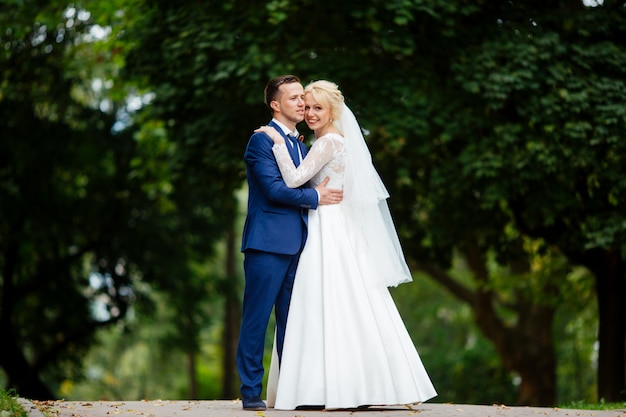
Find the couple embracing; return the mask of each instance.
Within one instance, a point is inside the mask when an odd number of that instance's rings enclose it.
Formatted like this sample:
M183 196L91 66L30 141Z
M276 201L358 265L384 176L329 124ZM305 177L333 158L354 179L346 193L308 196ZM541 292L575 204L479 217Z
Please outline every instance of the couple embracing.
M273 115L270 125L257 129L250 139L244 155L249 189L248 208L241 249L244 253L245 289L237 361L244 410L264 410L267 404L261 399L265 334L272 309L276 318L276 331L267 389L268 406L278 409L314 408L337 409L419 403L434 397L436 393L387 288L412 280L387 205L388 193L374 167L359 125L336 84L328 81L314 81L304 89L298 77L285 75L270 80L265 89L265 101ZM316 136L310 151L299 139L296 125L304 120Z

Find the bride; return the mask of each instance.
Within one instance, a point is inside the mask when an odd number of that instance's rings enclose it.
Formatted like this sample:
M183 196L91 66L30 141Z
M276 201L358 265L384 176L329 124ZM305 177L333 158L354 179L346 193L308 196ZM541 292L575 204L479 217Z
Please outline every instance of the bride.
M298 265L288 317L283 351L280 366L274 349L268 382L268 406L287 410L311 406L329 409L352 408L374 405L397 405L423 402L437 395L387 288L412 280L387 205L388 192L372 164L370 154L356 119L344 102L343 96L335 83L321 80L313 82L305 88L305 122L314 131L316 139L309 152L297 169L294 165L284 139L274 128L264 126L256 130L264 132L274 141L273 151L286 184L292 188L310 182L313 187L329 176L329 187L344 189L344 198L341 204L322 206L308 213L308 238Z

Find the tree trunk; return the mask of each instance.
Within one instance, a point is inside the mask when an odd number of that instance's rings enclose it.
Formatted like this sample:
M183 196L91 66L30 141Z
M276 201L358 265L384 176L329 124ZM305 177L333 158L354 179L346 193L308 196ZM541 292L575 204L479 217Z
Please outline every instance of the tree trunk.
M189 388L189 398L193 400L198 399L198 386L196 372L196 353L195 349L189 349L187 353L188 359L188 366Z
M47 386L43 383L38 374L28 363L21 349L17 346L12 329L3 328L3 333L11 337L3 338L2 343L2 350L0 354L0 364L6 373L9 379L7 388L14 388L19 396L31 399L44 400L56 399L54 395Z
M239 311L240 307L239 302L235 299L230 298L226 300L226 310L224 338L223 344L224 350L223 368L224 372L223 389L222 397L226 399L238 398L239 394L237 386L236 361L236 353L239 334Z
M556 401L556 358L554 345L552 337L552 325L555 311L551 308L535 306L517 309L518 319L517 324L512 326L505 326L493 308L491 302L488 304L480 302L472 306L477 324L483 333L493 344L501 359L504 366L520 376L521 382L518 394L517 405L538 406L554 406Z
M556 402L556 395L557 379L556 374L557 362L552 331L555 309L550 306L529 305L520 307L516 332L519 338L514 347L516 351L511 356L516 359L512 366L521 377L521 383L518 395L518 404L522 405L545 406L554 406Z
M228 280L225 286L225 292L224 297L225 303L224 308L223 339L222 343L223 351L223 375L222 398L227 399L232 399L238 397L236 370L236 353L239 335L240 315L240 305L237 293L238 285L236 279L235 257L236 255L234 225L229 228L227 235L226 275Z
M37 371L28 361L19 345L18 339L19 331L15 330L13 321L15 293L14 279L18 261L18 253L19 241L10 237L18 235L21 228L21 222L16 222L13 226L6 246L3 251L4 263L2 271L2 280L0 290L0 329L2 329L2 339L0 351L0 365L8 377L8 388L14 388L19 395L25 398L46 400L55 398L52 392L41 380Z
M626 269L623 261L619 255L615 252L598 249L586 252L584 256L584 263L593 273L595 277L599 318L599 328L598 335L599 345L598 368L598 399L608 402L620 402L625 400L626 381L625 377L626 369L625 355L626 351L625 339L626 335L626 319L625 315L626 283L625 279Z
M489 284L489 276L484 255L477 244L470 242L465 248L465 255L478 287L475 291L471 291L456 281L446 273L431 266L422 268L458 298L468 303L472 308L476 323L485 337L492 342L504 366L521 377L521 383L517 401L518 405L539 406L554 406L556 401L556 357L552 334L552 327L554 316L554 307L538 305L521 292L516 293L516 300L506 307L516 312L517 319L514 324L506 324L498 314L496 306L498 297ZM519 262L514 267L516 273L522 273L529 270ZM547 292L555 291L547 282L544 287Z

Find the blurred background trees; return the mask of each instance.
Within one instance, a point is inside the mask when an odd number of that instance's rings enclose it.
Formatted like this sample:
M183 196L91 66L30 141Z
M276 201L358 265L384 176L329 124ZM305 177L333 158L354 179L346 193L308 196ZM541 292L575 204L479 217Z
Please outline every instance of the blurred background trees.
M233 354L237 338L241 284L239 238L245 207L245 173L241 156L250 132L270 118L261 100L266 80L281 73L296 73L306 82L324 77L338 83L363 126L376 163L390 191L390 206L416 281L392 291L440 396L435 401L548 405L577 400L623 401L625 385L624 239L626 227L624 178L626 94L625 8L618 2L454 2L438 0L336 2L231 0L182 3L148 0L85 1L80 3L1 0L0 110L0 313L2 381L24 397L93 399L184 398L236 398L238 393Z

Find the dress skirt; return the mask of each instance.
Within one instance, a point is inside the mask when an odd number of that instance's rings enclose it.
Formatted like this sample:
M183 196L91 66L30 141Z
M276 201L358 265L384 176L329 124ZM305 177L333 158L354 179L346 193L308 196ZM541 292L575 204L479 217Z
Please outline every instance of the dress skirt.
M292 410L299 406L323 406L327 409L353 408L364 405L386 405L409 404L423 402L437 395L389 292L388 287L372 285L364 278L374 268L368 267L376 259L361 259L350 236L349 219L345 219L340 205L330 205L309 211L309 234L297 270L290 307L280 370L275 349L270 368L267 393L268 406L278 409Z

